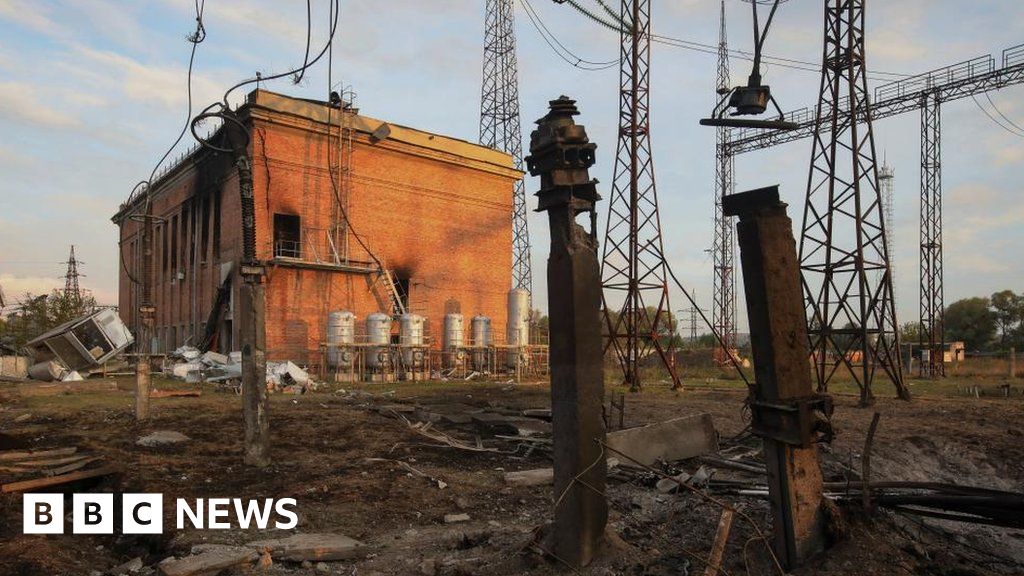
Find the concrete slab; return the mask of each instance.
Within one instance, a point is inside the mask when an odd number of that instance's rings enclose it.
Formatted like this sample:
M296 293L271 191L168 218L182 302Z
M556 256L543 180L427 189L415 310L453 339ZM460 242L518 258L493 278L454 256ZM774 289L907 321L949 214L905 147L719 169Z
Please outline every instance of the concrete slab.
M148 435L141 437L137 440L136 444L142 446L150 447L174 444L190 440L188 436L176 431L160 430L152 432Z
M552 418L552 413L551 409L545 408L539 409L527 409L522 411L522 416L533 418L538 418L544 420L550 421Z
M638 427L609 433L606 441L610 449L609 456L620 457L623 466L634 465L625 455L646 465L652 465L659 461L678 461L717 451L718 447L717 436L711 415L706 413L702 413Z
M367 548L363 543L343 535L327 533L311 533L309 534L298 534L282 539L264 540L252 542L247 545L250 549L261 550L267 549L274 560L284 560L298 562L334 561L360 558L366 554Z

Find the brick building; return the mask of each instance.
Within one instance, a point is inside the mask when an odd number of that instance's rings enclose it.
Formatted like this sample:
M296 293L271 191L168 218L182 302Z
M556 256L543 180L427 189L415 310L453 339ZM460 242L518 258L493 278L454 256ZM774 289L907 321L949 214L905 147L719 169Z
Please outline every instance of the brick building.
M509 155L468 142L360 116L357 110L255 90L238 111L252 133L249 151L254 175L258 257L266 263L266 329L268 358L316 362L330 311L347 310L358 315L357 335L367 314L380 311L392 312L392 284L409 311L426 316L426 332L438 347L445 312L491 316L495 335L505 333L507 295L511 282L512 227L511 222L513 184L520 176ZM167 351L201 338L221 285L229 296L217 310L217 350L232 351L238 337L230 309L237 295L241 249L240 205L237 176L228 156L198 148L158 178L151 187L154 216L154 302L156 309L153 351ZM119 304L126 324L136 330L139 289L133 281L140 269L141 213L144 197L133 197L112 219L119 226L122 258ZM381 276L378 260L390 274Z

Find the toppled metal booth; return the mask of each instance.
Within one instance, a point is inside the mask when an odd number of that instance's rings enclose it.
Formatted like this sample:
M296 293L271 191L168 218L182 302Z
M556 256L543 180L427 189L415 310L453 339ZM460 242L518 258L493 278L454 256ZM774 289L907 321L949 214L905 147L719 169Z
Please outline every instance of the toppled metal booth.
M35 363L57 362L69 370L78 371L102 365L134 343L134 338L115 311L110 309L103 309L60 325L30 341L25 346L33 353Z

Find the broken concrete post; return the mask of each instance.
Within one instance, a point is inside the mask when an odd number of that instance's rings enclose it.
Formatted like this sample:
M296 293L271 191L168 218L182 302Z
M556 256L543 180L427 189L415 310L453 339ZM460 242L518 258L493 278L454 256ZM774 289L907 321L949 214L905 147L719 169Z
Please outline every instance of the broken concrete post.
M243 281L239 291L239 329L242 357L242 382L243 410L245 425L245 463L252 466L264 467L270 464L269 449L269 422L266 374L264 317L265 313L263 284L260 280L254 281L248 278Z
M792 224L784 203L780 202L777 186L723 197L723 210L726 216L739 216L737 229L755 369L756 384L751 397L752 431L763 439L773 522L773 549L783 567L790 570L824 547L824 516L822 506L822 478L815 438L819 431L830 437L827 418L832 406L827 396L815 395L808 363L809 347L802 288Z
M550 110L531 134L530 155L526 160L530 174L541 178L537 210L549 213L551 244L547 270L550 319L550 360L554 462L554 521L545 543L551 553L574 568L586 567L595 555L607 521L607 504L604 494L607 472L604 452L605 428L602 416L603 390L603 365L600 317L601 281L597 253L596 223L597 181L590 178L588 168L595 163L595 144L590 143L584 127L572 121L578 111L573 100L564 96L550 102ZM575 222L579 214L589 214L589 232Z
M139 355L137 359L136 370L135 416L138 421L148 420L149 412L149 401L151 385L151 363L148 349L152 332L154 307L149 305L140 306L140 316L141 322Z
M149 393L151 385L151 364L150 360L155 312L152 295L153 289L153 213L151 193L147 183L146 196L146 212L144 217L141 244L142 257L141 290L142 297L138 307L140 327L139 344L137 348L139 354L136 366L135 416L138 421L147 420L149 413Z

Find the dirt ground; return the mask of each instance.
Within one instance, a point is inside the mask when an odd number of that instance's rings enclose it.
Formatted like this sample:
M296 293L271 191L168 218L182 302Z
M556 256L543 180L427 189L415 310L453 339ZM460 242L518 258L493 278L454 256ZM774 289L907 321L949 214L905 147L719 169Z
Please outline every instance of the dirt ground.
M271 412L273 466L260 471L241 464L241 402L238 396L203 385L201 397L153 399L153 419L141 425L133 421L131 383L122 378L115 388L54 393L30 384L0 384L0 430L21 447L42 448L72 446L102 455L123 470L89 489L113 492L163 492L167 503L176 498L296 498L300 520L297 532L338 532L367 543L372 551L365 559L308 566L277 562L262 574L379 574L553 574L566 572L530 549L536 531L550 519L551 487L510 487L502 472L551 466L547 456L481 432L483 446L500 448L502 452L471 452L433 446L393 416L371 409L385 404L431 406L455 404L511 411L549 406L549 391L544 384L446 383L333 386L303 395L273 394ZM882 414L872 456L873 479L951 482L1024 492L1024 400L1020 397L979 399L954 396L947 387L931 395L921 389L911 403L880 397L874 409L857 408L854 396L838 395L834 424L839 436L822 453L827 480L841 480L843 465L858 469L866 431L874 410ZM856 508L843 509L839 540L795 575L934 574L952 576L1024 573L1024 531L959 525L876 511L870 518ZM693 494L661 494L643 479L611 483L607 492L611 509L606 550L584 573L641 575L702 574L721 508ZM170 555L185 555L197 543L242 543L268 537L255 531L175 531L173 506L165 505L165 534L156 536L21 535L21 495L0 495L0 575L96 575L138 556L149 566ZM631 426L699 412L711 412L722 439L735 436L746 426L740 411L745 392L735 385L700 382L677 394L656 386L641 394L626 394L625 423ZM751 525L737 518L726 549L723 574L777 575ZM766 502L756 497L722 496L764 530L770 529ZM192 440L169 447L147 448L136 445L137 438L156 429L186 433ZM474 431L438 422L435 427L474 443ZM445 524L445 514L468 513L469 522ZM183 384L159 380L158 389L185 388ZM430 477L412 475L398 460ZM689 461L681 467L692 473L700 464ZM747 439L753 453L759 441Z

